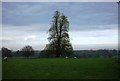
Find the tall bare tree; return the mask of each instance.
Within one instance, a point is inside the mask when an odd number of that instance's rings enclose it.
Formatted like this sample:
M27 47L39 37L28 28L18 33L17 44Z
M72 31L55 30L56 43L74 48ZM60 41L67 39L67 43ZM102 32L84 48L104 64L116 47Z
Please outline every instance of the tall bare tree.
M69 29L69 22L66 16L62 13L62 15L59 11L55 11L53 18L51 27L48 32L49 32L49 36L48 39L50 43L46 45L45 50L46 50L48 54L54 53L56 56L56 57L60 57L60 55L65 54L71 54L73 51L72 44L71 46L69 35L68 33Z

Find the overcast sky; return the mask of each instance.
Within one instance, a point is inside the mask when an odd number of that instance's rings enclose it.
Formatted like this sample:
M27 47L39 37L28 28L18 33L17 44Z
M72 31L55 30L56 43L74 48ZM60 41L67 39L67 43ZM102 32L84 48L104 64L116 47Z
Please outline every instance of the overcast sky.
M4 46L13 50L15 50L20 49L26 45L31 45L34 49L38 50L42 50L48 42L47 37L48 37L48 33L47 32L50 27L52 19L53 13L57 10L63 13L67 16L70 24L69 29L70 27L70 29L69 33L72 45L75 50L92 49L117 49L118 39L118 6L116 2L101 2L97 3L93 2L70 2L72 3L66 2L61 3L45 2L31 2L33 3L27 2L3 2L2 7L2 37L0 37L0 40L2 40L2 46Z

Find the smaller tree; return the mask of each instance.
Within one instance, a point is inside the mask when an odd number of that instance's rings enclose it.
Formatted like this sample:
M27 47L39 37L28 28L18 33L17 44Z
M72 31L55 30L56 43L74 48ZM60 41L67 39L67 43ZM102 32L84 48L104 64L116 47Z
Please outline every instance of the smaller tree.
M2 48L2 57L11 57L12 55L12 51L7 48L3 47Z
M23 55L24 56L28 58L30 56L34 55L34 48L33 50L32 46L26 45L28 46L23 47L21 51Z

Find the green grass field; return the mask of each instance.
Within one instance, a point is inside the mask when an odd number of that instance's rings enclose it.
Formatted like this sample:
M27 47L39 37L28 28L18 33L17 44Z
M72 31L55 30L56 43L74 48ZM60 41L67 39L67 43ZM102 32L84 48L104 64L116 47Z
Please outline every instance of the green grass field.
M63 58L46 58L34 59L16 58L11 58L13 59L9 59L8 62L3 62L3 76L2 74L3 79L118 79L118 65L115 61L115 59L111 58L85 58L75 59L71 58L67 59Z

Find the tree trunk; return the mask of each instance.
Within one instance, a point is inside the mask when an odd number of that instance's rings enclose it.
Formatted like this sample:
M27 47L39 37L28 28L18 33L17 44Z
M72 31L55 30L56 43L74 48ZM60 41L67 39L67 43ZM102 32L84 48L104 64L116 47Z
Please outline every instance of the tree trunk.
M56 57L60 57L60 53L61 55L60 50L60 38L58 36L57 46L56 53Z
M60 57L60 53L59 55L57 52L56 57Z
M57 40L56 53L56 57L59 57L60 55L60 51L59 48L60 50L59 46L60 48L59 43L59 38L58 25L58 17L56 17L55 24L56 31L57 35Z
M60 57L61 53L61 41L62 29L63 23L62 25L63 21L63 19L61 24L60 22L60 24L59 31L60 29L58 36L58 40L57 38L58 42L57 40L58 45L56 57Z

